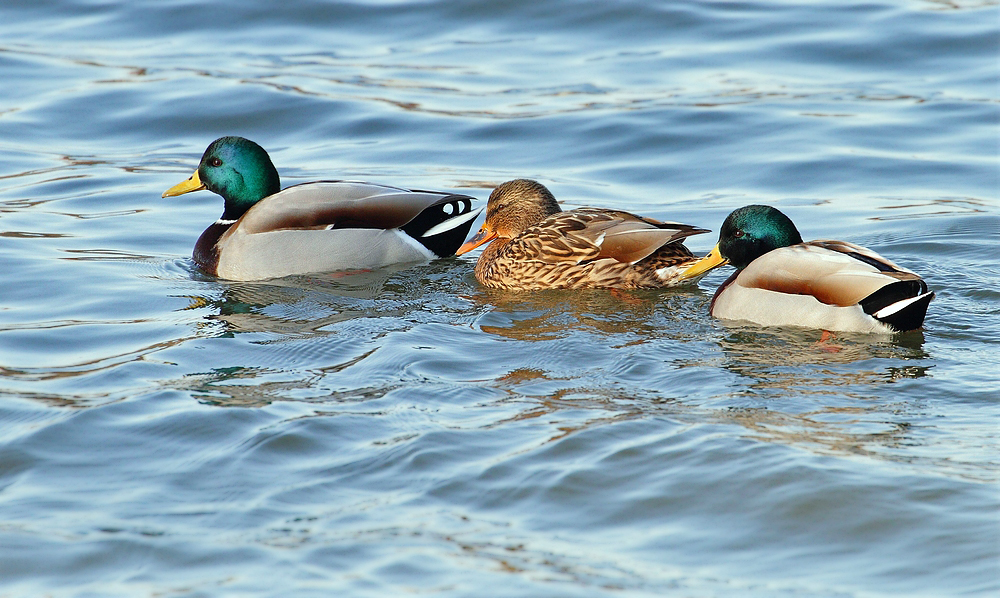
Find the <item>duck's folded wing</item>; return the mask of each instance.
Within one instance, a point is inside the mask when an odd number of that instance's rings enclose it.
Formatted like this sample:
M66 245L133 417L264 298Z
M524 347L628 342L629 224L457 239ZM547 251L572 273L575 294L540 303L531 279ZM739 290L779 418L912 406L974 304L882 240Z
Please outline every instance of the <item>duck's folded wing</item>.
M926 292L926 286L917 275L896 265L869 249L842 241L814 241L773 250L755 260L737 276L736 281L740 286L764 289L789 294L811 295L823 303L840 306L856 305L883 288L901 281L906 281L905 287L914 287L915 291Z
M666 245L680 241L689 236L710 232L709 230L674 222L666 222L638 216L629 213L616 211L608 213L614 218L614 223L600 232L600 236L595 240L601 247L600 258L612 258L621 262L634 263L644 259Z
M835 240L815 240L804 244L806 245L818 247L846 255L870 265L883 272L912 273L912 272L896 264L884 257L868 248L845 241Z
M611 210L582 208L553 215L520 237L521 244L526 257L552 262L565 261L581 262L609 258L625 263L633 263L648 257L664 245L692 235L709 231L687 225L644 218L629 213Z
M440 207L441 220L470 211L473 198L463 195L424 191L416 191L374 184L342 181L320 181L291 186L259 202L244 214L238 226L245 232L251 234L278 230L356 228L393 229L405 226L426 210L436 206Z

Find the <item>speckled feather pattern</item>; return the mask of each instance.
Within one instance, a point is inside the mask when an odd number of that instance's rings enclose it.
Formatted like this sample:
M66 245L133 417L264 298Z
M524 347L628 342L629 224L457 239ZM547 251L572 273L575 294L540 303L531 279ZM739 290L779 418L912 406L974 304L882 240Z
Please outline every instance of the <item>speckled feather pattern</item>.
M495 239L482 253L475 268L476 277L484 285L493 288L517 290L596 288L660 288L693 281L681 281L677 275L697 259L681 242L682 238L705 231L688 225L659 222L619 211L593 208L581 208L555 214L510 239ZM640 239L647 247L637 250L646 257L633 262L625 261L608 250L610 235L623 228L627 229L631 239Z

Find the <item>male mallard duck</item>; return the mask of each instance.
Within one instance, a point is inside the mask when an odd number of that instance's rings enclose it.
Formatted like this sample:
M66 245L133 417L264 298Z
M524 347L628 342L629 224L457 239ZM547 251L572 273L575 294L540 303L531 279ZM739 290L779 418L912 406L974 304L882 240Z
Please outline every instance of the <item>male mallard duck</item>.
M845 241L820 240L804 243L794 224L785 214L770 206L752 205L732 211L721 227L719 242L711 252L683 273L683 277L695 277L728 262L738 270L716 290L709 312L720 319L745 320L762 325L789 325L819 328L830 331L887 332L910 330L921 327L929 303L935 295L918 275L895 264L869 249Z
M220 137L207 148L194 175L162 193L164 198L207 188L225 199L224 215L203 232L194 249L193 259L209 274L232 280L257 280L290 275L348 269L366 269L453 255L467 235L478 212L471 209L473 198L465 195L413 190L358 182L322 181L299 184L281 190L277 172L264 148L242 137Z
M681 272L698 259L680 242L688 236L710 231L683 224L660 221L610 209L586 208L562 211L547 188L534 180L519 179L504 183L492 191L488 201L485 221L480 231L455 253L460 255L487 242L493 241L481 254L475 267L476 278L485 286L504 289L529 290L556 288L656 288L676 285Z

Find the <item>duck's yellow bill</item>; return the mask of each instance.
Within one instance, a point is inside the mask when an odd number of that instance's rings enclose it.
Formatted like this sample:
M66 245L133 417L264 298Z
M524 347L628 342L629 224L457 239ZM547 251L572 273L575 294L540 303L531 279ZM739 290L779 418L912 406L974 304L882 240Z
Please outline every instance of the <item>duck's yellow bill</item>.
M690 266L679 275L682 280L696 277L705 273L715 268L727 264L728 260L722 257L720 251L718 243L708 254Z
M465 243L456 251L455 255L461 255L470 251L473 249L491 241L497 237L497 233L488 229L484 226L475 236Z
M175 185L163 192L161 197L165 198L167 197L176 196L190 192L205 189L205 185L201 182L197 169L191 177Z

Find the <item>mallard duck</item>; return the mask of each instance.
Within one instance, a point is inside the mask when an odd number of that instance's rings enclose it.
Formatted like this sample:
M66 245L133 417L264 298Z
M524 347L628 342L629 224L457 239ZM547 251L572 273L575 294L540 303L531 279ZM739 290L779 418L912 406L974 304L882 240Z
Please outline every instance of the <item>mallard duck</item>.
M465 239L479 211L473 211L471 196L440 192L410 190L383 185L343 181L322 181L299 184L280 190L279 175L266 151L258 144L240 137L221 137L208 146L194 175L162 193L166 197L207 189L222 196L225 202L223 216L204 231L195 245L193 259L208 273L225 279L246 281L337 270L378 268L392 264L414 262L452 255Z
M660 221L616 210L583 207L563 212L550 191L534 180L518 179L501 184L491 194L487 204L485 221L480 231L455 253L460 255L486 243L492 243L482 251L475 267L476 278L487 287L517 290L592 288L654 288L672 286L680 282L678 275L698 259L681 243L685 237L710 231L683 224Z
M820 328L828 331L881 332L907 331L922 326L928 305L934 295L918 275L895 264L871 250L845 241L820 240L804 243L796 227L786 215L771 206L751 205L734 210L723 223L718 243L710 253L685 271L683 277L697 277L728 262L738 270L716 290L709 313L721 319L750 321L762 325L787 325Z

